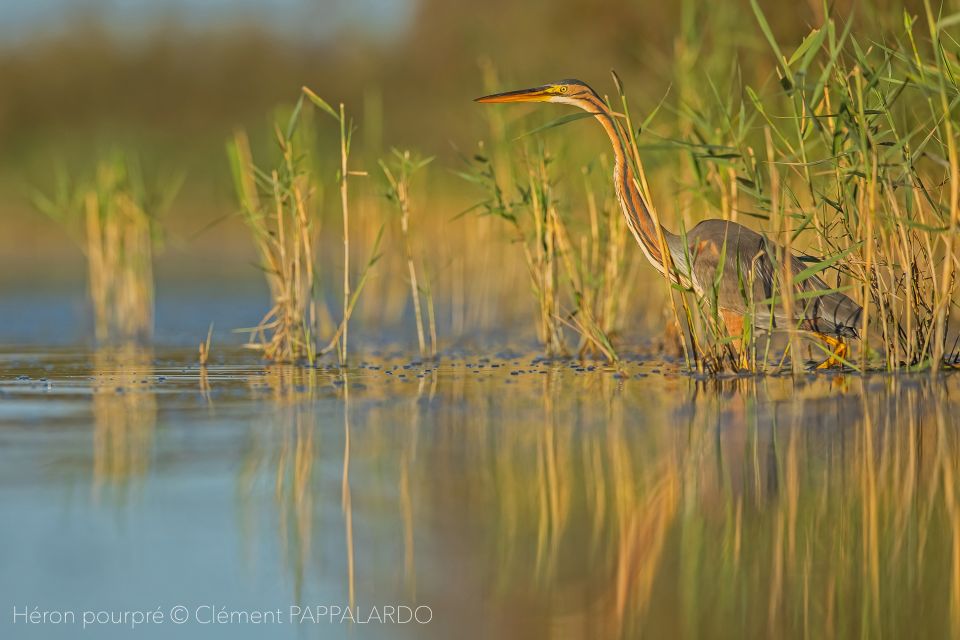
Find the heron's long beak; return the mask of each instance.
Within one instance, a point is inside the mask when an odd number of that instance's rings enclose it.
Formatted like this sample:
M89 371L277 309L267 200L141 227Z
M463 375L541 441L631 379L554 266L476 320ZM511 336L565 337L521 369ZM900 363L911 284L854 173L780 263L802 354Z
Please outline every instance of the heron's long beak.
M540 87L506 92L484 96L475 99L475 102L484 103L536 102L545 102L553 95L547 91L550 85Z

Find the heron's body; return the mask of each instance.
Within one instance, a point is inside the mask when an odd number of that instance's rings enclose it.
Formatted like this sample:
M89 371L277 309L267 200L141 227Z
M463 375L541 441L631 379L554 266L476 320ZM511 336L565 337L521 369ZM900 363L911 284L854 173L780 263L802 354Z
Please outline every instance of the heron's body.
M481 102L558 102L578 107L592 114L608 135L615 154L614 186L620 206L635 239L649 262L658 270L710 300L720 312L731 336L741 336L744 318L749 316L755 329L798 328L816 333L834 347L837 358L827 359L826 365L838 363L845 353L844 337L856 337L862 308L844 294L829 291L830 287L815 275L797 279L807 265L791 254L789 268L795 278L793 307L788 314L776 283L782 282L783 249L764 236L738 223L715 219L702 221L682 237L658 225L639 190L636 176L627 156L623 133L606 105L588 85L575 79L549 85L477 98ZM660 246L664 246L669 257L664 259Z
M775 289L776 272L781 270L783 250L764 236L738 223L713 219L700 222L686 236L686 249L676 235L666 241L678 270L684 274L689 260L690 283L698 294L709 297L715 294L717 307L724 312L751 316L757 329L763 330L794 327L839 338L856 337L862 308L840 292L823 293L807 297L795 294L830 291L830 286L814 274L794 285L795 297L792 314L788 315L782 302L769 303L783 298ZM790 256L790 268L795 276L809 267L796 257ZM685 248L687 253L679 255Z

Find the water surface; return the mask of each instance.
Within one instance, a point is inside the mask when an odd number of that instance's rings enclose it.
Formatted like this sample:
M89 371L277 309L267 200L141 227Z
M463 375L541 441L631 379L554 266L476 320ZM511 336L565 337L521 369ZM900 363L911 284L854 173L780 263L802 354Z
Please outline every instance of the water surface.
M369 355L349 369L266 366L249 353L229 352L203 370L188 351L7 351L0 355L0 567L0 636L13 638L138 637L258 638L797 637L944 637L960 635L960 377L835 375L698 380L679 374L675 364L633 359L620 372L593 364L544 361L529 355L447 356L434 364L395 355ZM99 624L82 632L82 612L161 611L168 616L161 624ZM214 612L280 611L279 622L206 623ZM30 623L12 614L32 609L76 613L77 624ZM291 617L291 606L314 612L349 608L361 620ZM408 607L430 622L377 621L389 607ZM179 626L168 619L173 606L186 606L191 618Z

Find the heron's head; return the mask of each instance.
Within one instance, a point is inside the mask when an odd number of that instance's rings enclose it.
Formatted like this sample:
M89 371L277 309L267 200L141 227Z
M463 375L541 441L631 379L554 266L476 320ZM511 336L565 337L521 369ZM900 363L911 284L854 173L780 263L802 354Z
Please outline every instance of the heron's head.
M587 104L590 97L596 97L595 92L585 83L579 80L569 79L533 88L512 91L475 98L475 102L486 103L539 102L553 102L569 104L580 106Z

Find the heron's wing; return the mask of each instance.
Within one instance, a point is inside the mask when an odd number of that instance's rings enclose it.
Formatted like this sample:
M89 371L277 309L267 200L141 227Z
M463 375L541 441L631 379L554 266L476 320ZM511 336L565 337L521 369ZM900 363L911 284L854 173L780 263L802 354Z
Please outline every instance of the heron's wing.
M862 308L847 296L835 290L816 273L810 275L807 264L794 255L790 255L790 267L793 277L794 296L792 314L788 315L782 300L783 296L777 293L781 284L776 281L783 249L764 237L765 249L763 255L754 262L757 280L763 282L767 292L763 300L772 302L758 305L758 319L764 315L768 321L772 319L774 326L799 326L799 328L833 335L856 336Z
M761 301L771 299L773 292L773 272L764 237L740 225L718 221L708 221L698 225L690 235L691 270L694 286L699 293L722 309L743 313L755 310ZM706 224L718 222L723 224Z
M782 248L765 237L738 224L712 220L709 225L702 223L691 234L692 273L695 287L719 308L753 316L755 327L766 329L800 325L804 329L839 335L855 335L862 309L848 297L831 289L817 274L809 275L794 281L794 311L788 316L779 292L780 282L779 272ZM795 256L791 256L791 270L794 276L802 275L808 267Z

